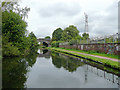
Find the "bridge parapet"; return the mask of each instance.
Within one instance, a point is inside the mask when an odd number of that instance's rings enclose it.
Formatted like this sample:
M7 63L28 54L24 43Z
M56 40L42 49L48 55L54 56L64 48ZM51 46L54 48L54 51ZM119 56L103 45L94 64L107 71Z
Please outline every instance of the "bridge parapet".
M51 39L40 38L38 39L37 40L37 41L43 43L44 42L48 44L49 46Z

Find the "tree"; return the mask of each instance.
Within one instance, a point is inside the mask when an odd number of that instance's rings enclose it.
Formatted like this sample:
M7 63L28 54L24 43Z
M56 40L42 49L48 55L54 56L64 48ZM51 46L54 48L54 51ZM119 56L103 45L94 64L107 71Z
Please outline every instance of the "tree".
M11 11L16 13L19 14L20 18L21 17L24 21L26 16L28 19L28 13L30 10L31 9L27 7L23 8L20 8L20 4L19 6L18 2L12 2L13 1L11 0L11 2L6 2L2 2L2 12L7 11L7 12L11 12Z
M27 23L24 21L23 21L19 15L20 14L15 14L17 13L10 11L12 12L8 12L6 11L2 13L2 33L3 35L8 37L9 38L9 42L21 42L22 37L26 36L25 35L25 33L27 30L26 31Z
M89 39L89 34L85 33L82 34L83 38L84 39Z
M45 39L50 39L50 36L46 36Z
M35 36L33 32L30 33L28 37L27 37L26 33L27 31L26 26L27 28L27 23L25 21L25 17L26 17L28 12L30 9L26 7L21 9L20 7L16 7L15 5L19 6L18 5L17 3L9 2L3 2L2 5L2 48L3 48L2 50L3 56L13 56L26 55L31 51L35 51L36 46L38 45L36 36Z
M29 37L31 42L30 49L33 53L34 52L36 51L36 46L38 46L37 38L36 37L33 32L31 32L28 37Z
M75 39L76 36L79 36L79 32L75 26L71 25L69 27L65 28L62 34L62 40L65 41L70 41L71 39Z
M20 53L21 51L21 55L23 53L25 48L24 47L24 40L26 36L25 35L27 24L26 22L22 20L22 19L19 15L19 14L14 13L16 12L9 11L11 12L5 11L2 13L2 39L5 41L2 41L3 45L3 55L11 56L16 55L14 56L19 55L20 55L19 51ZM15 49L12 49L13 48Z
M32 39L33 38L37 39L34 33L32 31L29 35L30 38Z
M57 41L61 40L63 31L61 28L58 28L53 32L52 37L52 41Z

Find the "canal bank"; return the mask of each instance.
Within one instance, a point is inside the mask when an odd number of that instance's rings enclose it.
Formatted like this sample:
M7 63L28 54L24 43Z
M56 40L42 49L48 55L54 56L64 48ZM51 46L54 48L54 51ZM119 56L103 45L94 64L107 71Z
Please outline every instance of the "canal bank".
M94 56L86 54L85 54L78 52L73 51L64 49L62 48L48 48L54 51L60 52L70 55L78 57L89 60L90 61L101 64L105 66L107 66L114 69L120 70L120 62L117 62L120 60L116 61L118 59L111 59L113 58L110 59L106 57L104 58L103 56L102 58L99 56L95 57L95 54Z

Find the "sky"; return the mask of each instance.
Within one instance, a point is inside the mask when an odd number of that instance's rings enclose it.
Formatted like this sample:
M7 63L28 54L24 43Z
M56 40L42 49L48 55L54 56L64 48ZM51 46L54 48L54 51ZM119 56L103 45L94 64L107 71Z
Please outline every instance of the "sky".
M64 30L64 29L70 25L72 25L76 26L80 33L80 36L83 32L84 34L85 25L85 21L84 11L88 16L88 29L90 37L97 37L106 35L113 34L118 32L118 1L120 0L22 0L19 2L21 7L26 7L24 6L30 7L30 11L28 14L28 19L26 19L26 21L28 24L27 30L30 32L28 33L33 32L37 37L38 38L45 38L43 37L48 36L52 37L52 35L53 31L60 27L61 28Z

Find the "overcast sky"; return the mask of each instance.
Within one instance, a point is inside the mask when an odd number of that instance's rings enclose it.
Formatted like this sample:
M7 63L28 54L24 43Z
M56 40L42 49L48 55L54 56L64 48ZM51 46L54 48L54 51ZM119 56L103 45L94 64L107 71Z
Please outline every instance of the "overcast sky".
M61 27L63 29L69 26L70 25L74 25L77 27L80 32L80 34L84 32L85 25L84 21L85 17L84 16L84 12L86 12L88 14L89 30L90 37L99 36L107 34L117 33L118 31L118 1L120 0L23 0L19 2L22 7L28 6L26 7L30 7L30 11L28 15L28 19L26 19L26 20L28 24L27 30L34 32L34 33L37 37L38 38L48 36L52 36L53 31L57 28Z

